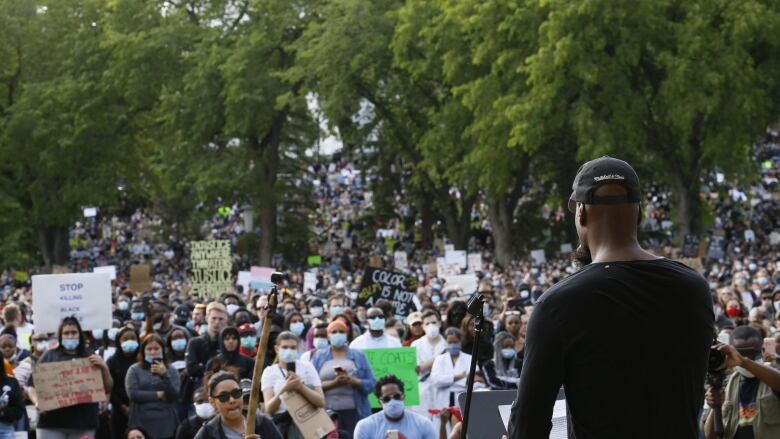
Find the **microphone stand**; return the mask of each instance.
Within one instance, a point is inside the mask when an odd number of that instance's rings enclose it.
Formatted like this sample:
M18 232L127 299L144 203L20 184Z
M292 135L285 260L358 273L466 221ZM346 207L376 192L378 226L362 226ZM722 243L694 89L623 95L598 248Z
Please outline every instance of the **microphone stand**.
M474 315L475 335L474 344L472 348L470 368L467 380L467 387L465 404L463 416L463 424L461 432L464 438L468 438L468 433L469 419L471 404L471 400L474 384L474 379L476 371L477 360L483 329L483 321L484 317L483 312L484 297L480 293L476 292L469 299L467 306L469 314Z

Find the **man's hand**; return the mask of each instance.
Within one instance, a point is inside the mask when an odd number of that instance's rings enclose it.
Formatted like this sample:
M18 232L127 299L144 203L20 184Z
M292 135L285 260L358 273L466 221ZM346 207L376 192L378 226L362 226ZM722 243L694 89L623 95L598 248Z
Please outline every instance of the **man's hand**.
M720 370L733 368L737 366L742 366L745 359L733 346L726 344L720 344L715 348L719 351L724 354L726 358L724 363Z
M712 386L706 384L706 391L705 398L708 405L712 408L722 406L725 398L725 392L722 388L715 392L713 390Z

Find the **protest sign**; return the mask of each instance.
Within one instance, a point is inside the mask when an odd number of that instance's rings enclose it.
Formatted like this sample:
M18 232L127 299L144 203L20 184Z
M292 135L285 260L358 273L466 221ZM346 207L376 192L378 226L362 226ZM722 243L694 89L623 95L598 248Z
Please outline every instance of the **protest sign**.
M321 256L319 255L312 255L307 257L307 264L310 266L317 266L321 265L322 261Z
M447 264L451 264L455 265L459 268L463 269L467 268L467 255L466 251L460 250L453 250L445 252L445 261Z
M239 271L237 275L237 279L236 284L238 286L242 286L243 291L246 295L250 288L251 276L251 271Z
M14 274L14 280L17 282L21 282L23 283L29 281L29 274L28 272L20 271L16 271Z
M108 265L110 266L102 266L94 267L93 269L93 273L107 273L112 281L116 279L116 266L112 265Z
M304 439L318 439L323 437L335 429L335 425L324 409L315 407L299 393L295 391L289 391L281 394L281 398L287 407L287 410Z
M451 276L443 276L446 282L444 286L445 290L449 291L453 287L459 287L466 296L470 295L477 290L478 282L476 275L472 273L473 274L467 274Z
M378 268L370 267L365 270L362 280L357 300L357 306L371 307L381 298L386 299L394 304L394 315L406 316L410 313L419 309L422 305L416 295L417 285L417 277Z
M445 257L438 257L436 260L436 272L438 277L451 276L460 274L460 270L457 263L447 263Z
M87 218L95 217L97 214L97 208L95 207L88 207L83 209L83 216Z
M382 377L392 374L398 377L404 383L404 403L406 407L411 407L419 405L419 389L418 376L415 370L417 364L415 347L367 349L363 351L371 367L374 376L377 380ZM381 408L373 392L368 398L373 408Z
M304 277L303 286L304 292L308 290L312 292L316 291L317 287L317 272L305 272Z
M230 240L210 240L208 241L194 241L190 242L192 269L192 294L202 297L217 297L231 290L232 282L232 265Z
M80 323L83 330L112 328L111 293L111 282L108 273L80 273L74 274L39 275L32 276L33 303L33 314L39 317L35 319L35 332L57 332L60 321L66 316L76 316Z
M573 251L573 247L571 243L565 243L560 245L560 253L561 255L565 255L569 254Z
M532 250L531 252L531 256L536 264L546 263L546 258L545 251L542 249L538 249L536 250Z
M151 266L147 264L135 264L130 267L130 279L129 288L133 291L142 293L151 290L152 286L151 277Z
M407 260L407 256L406 252L400 251L395 251L394 254L394 265L395 269L399 270L403 270L407 269L408 265Z
M276 272L276 269L271 267L252 266L250 270L250 288L258 291L269 292L273 288L273 284L271 281L271 277L274 272Z
M37 364L33 372L33 377L37 394L39 411L48 411L79 404L106 401L106 396L100 369L92 365L87 357L69 361L42 363Z
M369 267L382 268L384 264L383 263L382 257L374 255L369 257Z
M446 244L444 245L445 255L446 253L447 252L454 251L455 249L454 245L452 244Z
M478 272L483 270L482 263L482 257L480 253L469 253L467 256L468 267L467 272L472 273Z

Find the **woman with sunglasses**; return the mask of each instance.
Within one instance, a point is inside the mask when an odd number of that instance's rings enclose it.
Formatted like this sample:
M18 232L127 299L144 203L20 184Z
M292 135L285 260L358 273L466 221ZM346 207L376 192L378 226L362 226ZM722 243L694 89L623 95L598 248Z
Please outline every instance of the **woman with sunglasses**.
M256 415L254 435L245 435L246 420L243 414L243 405L242 390L236 376L226 371L220 371L209 378L207 388L209 395L209 402L216 408L218 415L202 426L194 439L283 439L281 435L271 420L260 413Z
M167 364L165 353L165 343L159 335L152 333L144 337L138 350L137 362L129 368L125 382L130 402L128 425L134 426L142 425L148 428L151 436L156 439L174 438L179 421L175 407L179 397L180 381L178 372L174 367Z
M367 397L373 389L375 378L368 362L362 351L348 348L347 341L348 327L340 320L335 320L327 326L327 332L330 342L330 346L324 349L316 351L312 363L319 373L325 395L326 407L338 414L339 422L339 430L353 431L359 419L369 416L372 411Z

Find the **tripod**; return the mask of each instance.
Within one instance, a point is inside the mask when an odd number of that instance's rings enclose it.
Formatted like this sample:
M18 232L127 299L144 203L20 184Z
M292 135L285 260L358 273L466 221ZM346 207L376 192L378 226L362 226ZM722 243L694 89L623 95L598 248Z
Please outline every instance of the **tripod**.
M485 298L479 292L475 292L469 299L467 303L467 307L468 313L474 316L475 334L474 344L472 348L470 368L467 380L467 390L463 418L463 424L461 432L464 437L468 438L468 430L471 401L473 391L476 368L479 351L479 347L483 331L483 322L484 318L483 311L483 306L485 302Z

